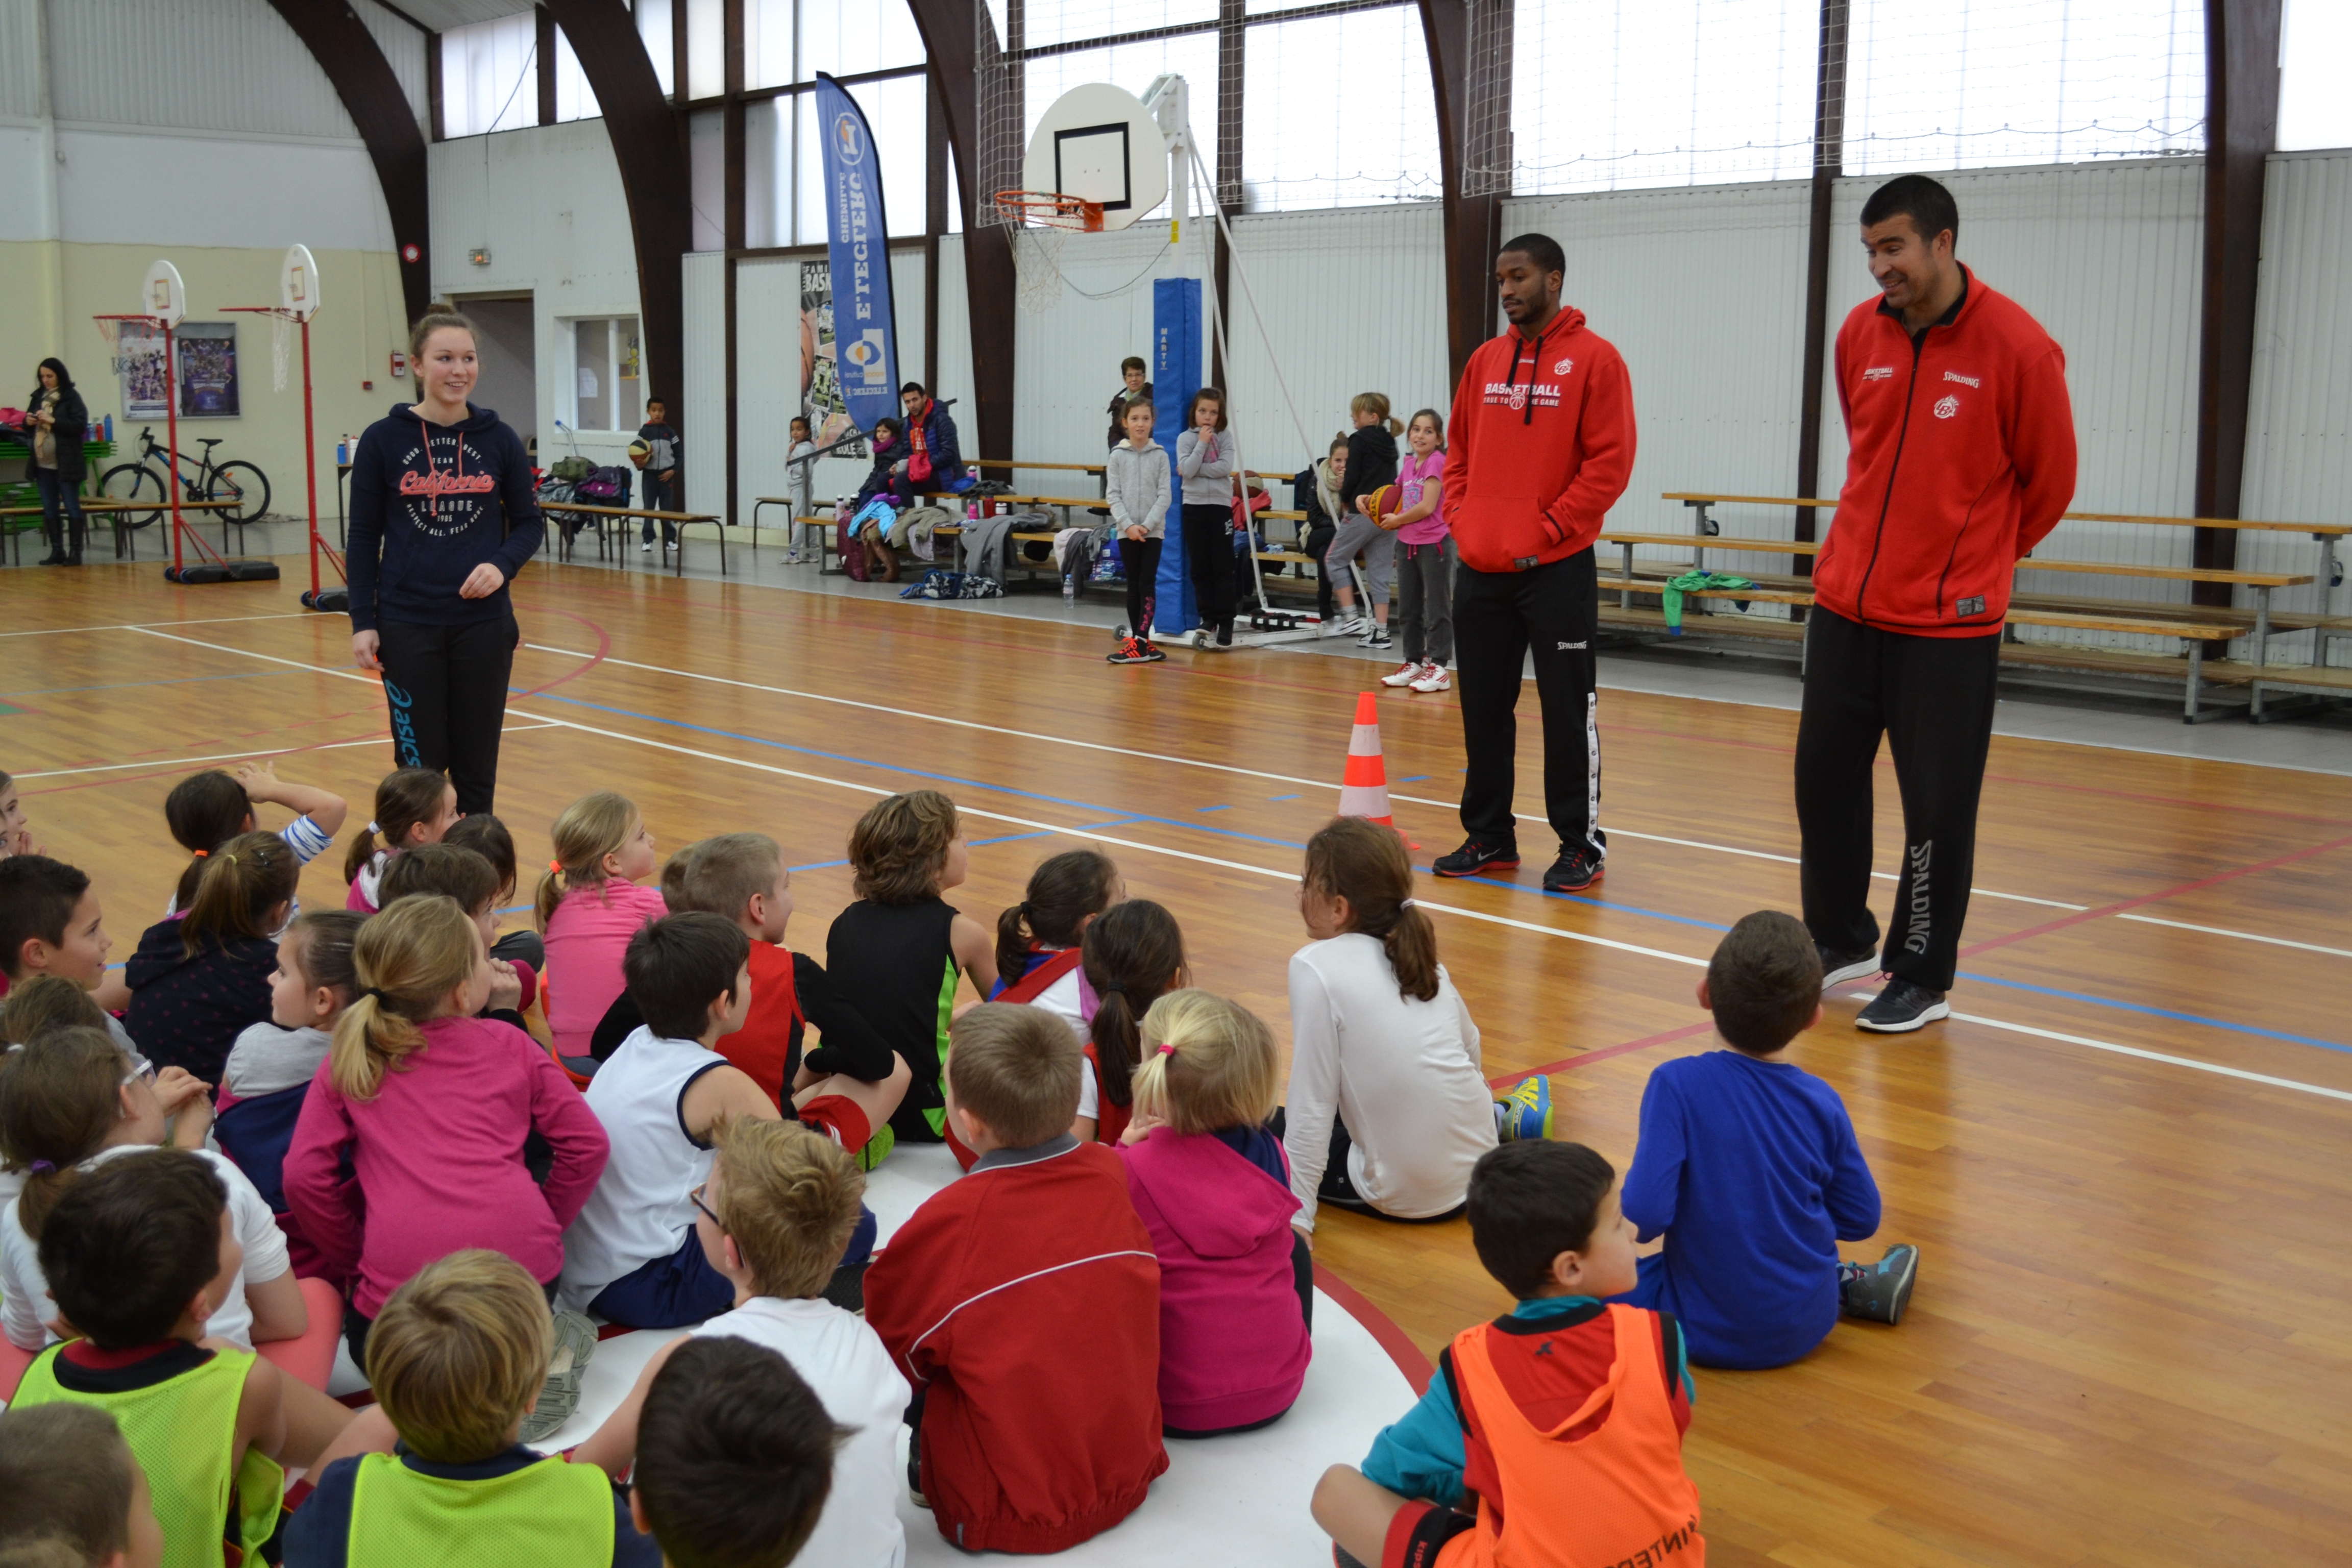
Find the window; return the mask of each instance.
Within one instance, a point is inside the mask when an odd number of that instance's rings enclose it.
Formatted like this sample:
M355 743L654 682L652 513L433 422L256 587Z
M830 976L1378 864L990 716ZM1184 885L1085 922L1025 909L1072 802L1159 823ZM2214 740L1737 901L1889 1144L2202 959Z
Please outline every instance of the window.
M1045 114L1066 90L1086 83L1109 81L1141 98L1154 79L1164 72L1184 76L1188 87L1191 125L1204 170L1214 179L1220 110L1218 89L1218 43L1215 32L1198 32L1105 47L1097 47L1032 59L1021 68L1025 114L1020 147L1024 151ZM1202 211L1209 199L1195 177L1192 211ZM984 189L977 194L982 203L992 202L995 192ZM1019 160L1012 167L1017 184Z
M724 6L723 0L673 0L673 4L684 4L688 41L688 84L679 96L693 99L719 97L726 91Z
M536 26L533 13L527 13L450 29L441 34L444 136L454 138L514 129L538 123Z
M1033 49L1097 37L1128 35L1163 27L1216 23L1220 9L1217 0L1022 0L1024 47ZM1006 0L987 0L990 17L1000 43L1005 38ZM1281 0L1272 6L1264 0L1254 0L1250 9L1286 8L1307 0Z
M799 0L801 80L811 80L817 69L836 77L907 67L923 67L927 57L907 0Z
M2342 91L2342 83L2352 71L2352 8L2336 0L2285 0L2277 146L2283 150L2352 147L2352 99Z
M1439 143L1423 36L1417 8L1402 6L1252 26L1245 36L1243 156L1244 205L1253 211L1435 199L1442 195ZM1193 110L1204 164L1213 178L1215 144L1211 129L1200 126L1200 97Z
M564 34L558 28L555 33L555 55L556 121L561 122L601 117L601 110L577 57Z
M698 252L726 248L726 206L724 110L709 108L688 115L688 156L691 216L691 248Z
M796 0L743 0L745 89L753 90L791 85L796 79ZM906 10L904 0L899 0L898 9Z
M580 431L635 431L643 421L643 394L639 324L635 317L582 319L567 322L572 347L570 385L558 396L558 405L571 411L566 423Z
M635 0L635 14L637 28L663 92L667 96L675 94L675 60L672 25L672 0Z

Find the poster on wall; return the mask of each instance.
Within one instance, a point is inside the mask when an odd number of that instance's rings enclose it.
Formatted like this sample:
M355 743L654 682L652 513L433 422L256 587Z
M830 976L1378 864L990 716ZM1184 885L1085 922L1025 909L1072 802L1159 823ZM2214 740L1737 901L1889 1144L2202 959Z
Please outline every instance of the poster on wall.
M240 413L236 322L183 322L175 331L179 378L181 418L236 417Z
M840 379L829 262L805 259L801 264L801 404L820 447L854 433L857 427L850 413ZM853 441L830 455L844 458L862 458L867 455L863 441Z
M121 323L116 358L121 386L125 421L163 421L168 415L163 333L161 328L127 321Z

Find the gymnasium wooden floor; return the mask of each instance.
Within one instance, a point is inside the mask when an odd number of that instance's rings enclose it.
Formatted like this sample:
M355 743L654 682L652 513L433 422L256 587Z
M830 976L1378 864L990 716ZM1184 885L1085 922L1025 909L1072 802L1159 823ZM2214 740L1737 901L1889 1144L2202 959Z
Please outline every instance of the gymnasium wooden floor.
M1996 738L1957 1018L1906 1039L1859 1037L1846 995L1794 1054L1843 1093L1887 1200L1882 1237L1923 1246L1922 1284L1902 1327L1843 1326L1804 1363L1761 1375L1703 1372L1688 1450L1717 1564L2312 1564L2352 1562L2352 779ZM1286 1033L1286 956L1306 939L1292 901L1300 843L1333 807L1354 700L1372 667L1277 653L1175 654L1159 668L1108 667L1100 633L926 606L536 564L518 590L524 632L498 805L530 864L544 863L546 825L567 800L601 785L629 793L667 849L722 829L766 830L797 867L793 943L816 952L850 885L840 861L850 824L876 795L930 783L968 811L972 875L950 900L990 921L1046 852L1092 838L1119 859L1130 893L1166 902L1183 922L1197 983L1242 999ZM1755 907L1796 905L1790 712L1610 691L1601 701L1610 875L1594 898L1547 898L1534 886L1550 836L1529 824L1530 864L1509 883L1423 883L1446 961L1483 1029L1489 1074L1551 1071L1560 1133L1625 1161L1649 1068L1708 1043L1691 990L1719 927ZM344 793L361 821L387 758L377 693L349 668L346 622L299 612L291 583L176 589L150 566L0 573L0 766L18 774L37 838L97 876L119 960L162 908L181 863L159 816L171 784L198 765L279 751L281 773ZM1476 1266L1464 1225L1405 1229L1329 1215L1318 1259L1387 1313L1423 1352L1508 1302ZM1451 699L1382 696L1382 732L1398 822L1426 857L1453 847L1461 741ZM327 860L306 874L305 900L339 905L343 889ZM1885 765L1879 841L1889 866L1899 831ZM1525 723L1521 805L1539 765Z

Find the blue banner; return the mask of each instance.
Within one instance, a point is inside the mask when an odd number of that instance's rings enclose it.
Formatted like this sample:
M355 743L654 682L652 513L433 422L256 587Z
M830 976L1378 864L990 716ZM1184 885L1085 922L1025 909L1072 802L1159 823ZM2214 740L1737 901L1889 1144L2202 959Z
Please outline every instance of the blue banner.
M817 113L829 233L830 279L838 380L847 412L860 430L870 431L880 417L899 416L897 341L887 245L887 233L879 160L866 116L847 91L829 75L817 73Z

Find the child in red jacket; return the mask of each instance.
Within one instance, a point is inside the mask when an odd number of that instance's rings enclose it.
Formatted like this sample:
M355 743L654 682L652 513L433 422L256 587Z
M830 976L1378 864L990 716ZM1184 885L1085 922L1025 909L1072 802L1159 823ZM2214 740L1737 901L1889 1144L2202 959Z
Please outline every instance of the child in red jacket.
M1100 1144L1080 1144L1067 1131L1076 1115L1081 1063L1078 1043L1062 1020L1032 1006L996 1003L972 1007L951 1024L946 1109L959 1137L980 1156L970 1173L925 1202L878 1255L864 1280L867 1320L918 1393L908 1418L917 1430L908 1479L948 1541L967 1551L1060 1552L1117 1525L1141 1503L1152 1480L1167 1468L1159 1398L1160 1272L1150 1237L1132 1207L1119 1157Z

